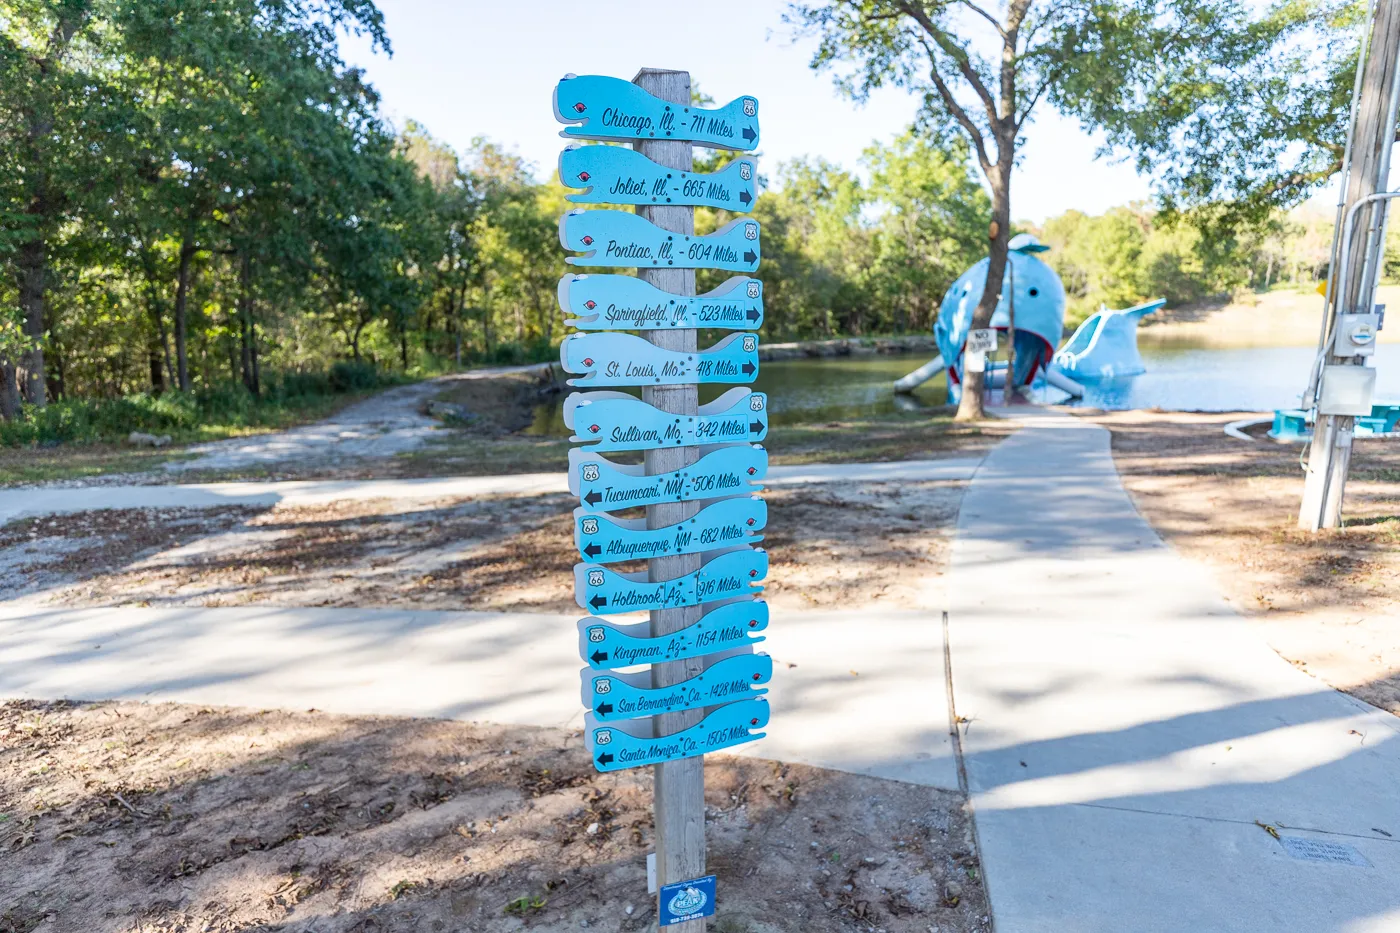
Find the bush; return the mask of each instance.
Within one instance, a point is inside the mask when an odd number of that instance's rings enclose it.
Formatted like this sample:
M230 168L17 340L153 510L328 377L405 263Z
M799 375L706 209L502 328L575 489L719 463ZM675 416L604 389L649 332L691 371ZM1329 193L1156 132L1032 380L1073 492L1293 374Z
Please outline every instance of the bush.
M17 419L0 422L0 446L17 447L37 444L111 442L123 441L132 431L171 435L179 441L231 433L238 428L274 426L288 421L288 412L334 395L376 388L398 382L394 376L380 372L371 362L340 361L324 372L288 372L266 378L266 389L260 399L235 382L188 393L140 394L111 399L70 399L52 402L42 410L25 405Z

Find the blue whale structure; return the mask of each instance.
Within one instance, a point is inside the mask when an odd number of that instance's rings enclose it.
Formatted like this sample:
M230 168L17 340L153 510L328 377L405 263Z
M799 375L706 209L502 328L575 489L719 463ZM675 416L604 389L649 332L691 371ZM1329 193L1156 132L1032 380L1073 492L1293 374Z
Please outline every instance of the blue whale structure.
M1084 321L1062 348L1053 356L1055 366L1077 381L1097 381L1138 375L1146 371L1137 344L1137 329L1141 318L1163 307L1166 299L1159 299L1122 310L1112 310L1104 308Z
M1137 326L1142 317L1164 306L1165 300L1156 300L1120 311L1103 308L1083 323L1060 351L1054 349L1062 339L1066 302L1065 290L1056 272L1034 254L1050 249L1026 233L1012 238L1001 296L990 321L991 327L1004 333L1011 329L1013 298L1015 317L1015 387L1029 386L1039 378L1074 397L1082 397L1085 383L1133 376L1146 371L1136 344ZM973 317L985 285L989 261L983 258L960 276L944 296L933 331L941 355L894 383L896 393L907 393L945 369L948 373L948 401L955 404L960 396L964 367L964 353ZM1005 383L1005 362L989 366L988 383Z
M1065 290L1056 272L1034 254L1049 249L1027 235L1013 238L1000 300L991 318L991 327L1003 332L1009 329L1012 296L1015 304L1016 356L1015 385L1026 385L1049 364L1062 336L1066 304ZM956 401L963 374L963 351L977 305L981 298L990 260L983 258L955 280L943 299L934 328L934 335L947 368L950 401Z

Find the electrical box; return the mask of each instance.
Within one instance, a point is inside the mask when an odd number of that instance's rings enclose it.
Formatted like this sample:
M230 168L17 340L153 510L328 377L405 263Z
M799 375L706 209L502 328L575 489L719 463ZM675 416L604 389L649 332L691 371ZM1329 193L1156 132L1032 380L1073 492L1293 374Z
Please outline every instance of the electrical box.
M1364 366L1344 365L1329 365L1324 367L1318 404L1318 413L1324 415L1338 415L1367 416L1371 414L1374 389L1376 378L1376 370Z
M1342 314L1337 316L1337 331L1332 351L1339 356L1368 356L1374 354L1377 337L1381 324L1381 315L1373 313L1364 314Z

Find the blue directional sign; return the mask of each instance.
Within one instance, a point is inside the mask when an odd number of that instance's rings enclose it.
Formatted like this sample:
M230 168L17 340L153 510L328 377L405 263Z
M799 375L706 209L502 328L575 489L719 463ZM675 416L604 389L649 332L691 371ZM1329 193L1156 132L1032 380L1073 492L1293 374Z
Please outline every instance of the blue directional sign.
M580 655L594 670L611 670L622 667L660 663L710 654L736 648L745 648L766 640L757 634L767 629L769 618L768 604L761 600L744 598L723 604L707 613L698 621L672 634L652 637L649 623L621 625L590 616L578 621Z
M696 463L672 472L647 476L642 465L615 464L599 455L576 448L569 451L569 484L571 493L579 497L581 503L592 511L608 512L641 505L729 496L760 491L763 487L757 482L766 475L768 456L763 447L756 445L735 445L719 447L705 451Z
M715 915L717 879L714 874L700 878L661 886L658 901L658 921L661 928Z
M659 139L687 140L704 147L749 151L757 147L759 139L756 98L741 97L720 108L709 109L672 104L655 97L630 82L615 77L590 75L566 75L554 89L554 113L559 122L580 125L565 127L560 136L585 139L633 141Z
M648 718L621 723L600 724L591 713L585 714L585 735L590 754L598 771L612 771L698 756L764 738L765 733L753 731L766 727L770 714L767 702L761 698L752 698L725 705L713 710L694 726L662 737L652 737L652 720Z
M609 391L573 393L565 401L563 408L565 424L576 433L569 440L593 444L589 449L596 452L653 449L762 440L768 434L766 395L735 387L699 409L699 414L692 416L667 413L625 393Z
M652 688L650 672L630 674L584 670L582 674L582 700L601 723L716 705L767 693L767 688L760 686L771 681L773 667L771 658L765 654L754 654L745 649L746 653L725 657L711 664L700 674L681 683L668 687Z
M757 330L763 322L762 283L757 279L736 275L712 291L700 296L682 296L663 291L633 276L606 274L591 275L570 273L560 279L558 294L560 309L573 316L564 323L580 330L651 330L709 328L736 330Z
M648 580L646 573L623 574L592 563L578 563L574 568L576 604L598 615L679 608L742 596L757 595L763 588L757 583L766 577L768 568L767 554L763 549L746 547L722 553L711 559L697 571L670 580L655 582Z
M689 353L664 349L640 337L628 333L571 334L560 343L560 364L566 372L585 374L567 381L571 385L587 387L598 386L631 386L724 383L751 383L758 373L758 336L751 334L731 334L706 350Z
M760 262L760 226L757 221L745 218L735 220L708 235L686 235L665 230L635 213L615 210L576 210L564 213L559 222L560 240L565 249L583 252L582 256L568 256L566 261L572 265L651 268L711 268L742 272L755 272Z
M756 495L719 500L702 509L689 519L662 528L648 529L645 519L616 519L580 508L574 510L576 547L585 560L597 563L607 563L702 552L735 545L758 543L763 537L754 533L766 526L767 514L766 503Z
M567 196L567 200L578 203L605 203L635 205L671 204L681 206L708 206L742 212L750 211L754 202L756 167L753 159L740 159L713 173L684 172L659 165L630 147L596 146L569 146L562 151L559 161L559 179L564 186L585 190Z

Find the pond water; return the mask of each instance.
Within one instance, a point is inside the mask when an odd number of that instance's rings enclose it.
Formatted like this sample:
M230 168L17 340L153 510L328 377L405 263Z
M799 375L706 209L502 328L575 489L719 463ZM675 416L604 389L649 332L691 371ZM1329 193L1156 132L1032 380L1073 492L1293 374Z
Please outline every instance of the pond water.
M1113 410L1147 408L1188 411L1268 411L1297 405L1316 351L1309 347L1212 348L1200 345L1144 346L1141 351L1148 371L1138 377L1090 386L1079 405ZM762 364L754 389L768 393L771 422L778 426L887 414L900 409L940 407L946 403L946 382L942 375L920 387L912 396L895 396L892 383L928 360L926 355L898 355L791 360ZM1377 399L1400 399L1400 344L1381 344L1370 364L1378 370ZM567 436L558 399L540 406L529 433ZM701 386L701 403L720 395L728 386ZM1065 396L1049 389L1042 401L1060 402Z

